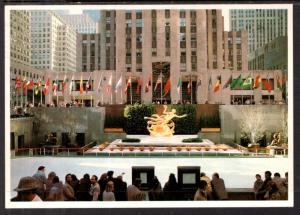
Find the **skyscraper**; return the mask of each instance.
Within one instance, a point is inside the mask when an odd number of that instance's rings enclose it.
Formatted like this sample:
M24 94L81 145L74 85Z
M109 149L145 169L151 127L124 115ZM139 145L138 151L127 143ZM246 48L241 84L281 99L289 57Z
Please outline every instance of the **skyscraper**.
M230 29L233 31L247 30L248 34L248 49L249 53L250 53L270 42L274 39L280 36L287 36L287 10L271 9L273 10L259 9L255 9L247 10L243 9L241 10L230 10Z
M61 15L61 17L67 24L73 28L73 30L77 32L78 33L96 33L96 24L88 15L84 14L78 14L74 15Z

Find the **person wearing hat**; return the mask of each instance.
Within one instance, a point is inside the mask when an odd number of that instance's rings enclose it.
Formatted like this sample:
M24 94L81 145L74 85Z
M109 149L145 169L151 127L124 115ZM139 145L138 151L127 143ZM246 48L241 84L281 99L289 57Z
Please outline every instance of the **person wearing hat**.
M35 177L39 183L39 186L37 190L37 194L41 197L40 198L44 200L45 199L45 195L47 179L45 173L45 167L43 166L39 166L37 172L33 175L34 179Z
M20 179L19 183L17 188L13 189L18 193L16 197L12 198L11 201L42 201L42 199L38 196L36 192L39 186L38 180L33 177L28 176Z

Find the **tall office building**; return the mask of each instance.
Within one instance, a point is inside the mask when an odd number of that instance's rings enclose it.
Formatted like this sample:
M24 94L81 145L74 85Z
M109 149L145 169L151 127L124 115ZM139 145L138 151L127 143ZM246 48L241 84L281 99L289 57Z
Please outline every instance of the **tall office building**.
M96 24L88 15L84 14L78 14L74 15L61 15L61 18L78 33L96 33Z
M272 10L260 9L256 9L248 10L242 9L244 10L230 10L230 29L233 31L247 30L248 34L248 49L249 53L250 53L270 42L274 39L280 36L287 36L287 10L271 9Z
M31 25L32 47L32 53L31 57L32 61L32 66L39 69L44 69L53 70L59 72L76 71L76 32L67 24L61 19L59 15L51 11L39 10L31 11Z

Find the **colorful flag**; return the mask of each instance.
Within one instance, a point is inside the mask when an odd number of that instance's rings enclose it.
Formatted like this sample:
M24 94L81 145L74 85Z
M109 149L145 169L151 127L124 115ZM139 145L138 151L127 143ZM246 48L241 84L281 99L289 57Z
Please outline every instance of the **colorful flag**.
M179 95L180 93L181 88L182 84L182 81L180 77L178 80L177 87L177 91Z
M54 94L55 96L57 92L57 88L58 84L57 85L57 80L54 80L52 86L52 90Z
M241 87L243 83L243 79L241 77L241 73L237 78L232 81L231 85L231 89L236 89L237 87Z
M45 95L46 95L48 89L50 85L50 79L48 78L43 89L44 96Z
M150 75L147 83L145 87L145 91L146 93L149 92L151 84L151 77Z
M282 89L285 90L286 90L286 88L287 76L288 75L284 74L282 80Z
M159 76L158 76L154 90L155 92L156 90L158 86L158 85L162 83L162 74L161 72Z
M34 87L34 82L32 80L28 80L25 84L24 87L27 93L28 88L30 87Z
M64 92L67 80L66 74L65 73L64 79L62 83L62 94L64 94Z
M17 76L15 82L15 88L19 94L19 90L20 88L23 84L22 79L21 81L21 77Z
M91 82L90 84L91 78L91 72L89 76L89 77L86 83L86 93L87 93L91 86Z
M232 82L232 74L229 79L227 81L223 87L223 89L224 89L228 88L231 84Z
M263 82L265 89L269 91L267 92L271 92L272 91L271 86L269 80L270 79L264 79Z
M279 80L279 76L277 76L276 80L277 78L277 88L282 92L283 91L283 87L280 79Z
M251 88L253 84L252 83L252 77L249 75L244 81L242 85L242 88L243 90L247 90Z
M122 84L122 76L121 76L118 81L115 87L115 92L117 93L118 88L120 88Z
M187 91L189 95L191 92L191 87L192 83L191 76L187 86Z
M255 79L254 86L253 87L254 89L258 88L261 82L261 78L260 75L257 75Z
M35 88L35 95L37 95L41 86L41 81L39 80L41 79L37 80Z
M217 92L220 88L221 82L221 78L220 74L217 78L216 84L215 84L214 88L214 92Z
M166 83L164 87L164 91L165 95L168 93L171 85L171 81L170 78L169 78Z
M71 95L73 87L74 81L74 72L72 75L71 81L69 87L69 91Z
M137 78L137 83L136 94L139 94L140 93L140 89L142 84L142 81L140 77Z
M128 89L131 85L131 76L130 76L127 81L126 87L125 90L125 94L127 94L128 90Z
M83 83L82 75L81 74L80 85L80 94L82 94L84 90Z
M109 80L108 83L106 90L107 90L107 93L109 93L111 89L112 85L112 75L111 75Z
M212 84L212 80L210 75L208 86L208 91L210 91Z

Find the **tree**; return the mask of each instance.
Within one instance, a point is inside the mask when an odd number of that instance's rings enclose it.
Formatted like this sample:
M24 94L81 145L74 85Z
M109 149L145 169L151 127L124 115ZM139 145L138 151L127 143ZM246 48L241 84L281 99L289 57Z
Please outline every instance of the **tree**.
M241 110L241 119L240 124L241 132L245 134L250 140L251 141L251 145L255 145L259 139L263 137L266 130L265 125L265 114L263 108L260 106L244 106Z

